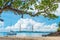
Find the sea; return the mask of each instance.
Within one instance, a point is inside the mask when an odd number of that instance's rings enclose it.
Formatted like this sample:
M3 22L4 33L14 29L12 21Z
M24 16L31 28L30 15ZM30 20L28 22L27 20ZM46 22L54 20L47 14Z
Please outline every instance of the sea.
M42 37L41 36L50 34L49 32L47 33L48 32L41 33L43 32L39 33L25 33L27 32L23 33L25 32L21 33L18 33L14 34L16 33L11 33L8 35L8 32L0 32L0 36L18 36L19 37L20 36L24 36L35 37L40 37L38 36Z

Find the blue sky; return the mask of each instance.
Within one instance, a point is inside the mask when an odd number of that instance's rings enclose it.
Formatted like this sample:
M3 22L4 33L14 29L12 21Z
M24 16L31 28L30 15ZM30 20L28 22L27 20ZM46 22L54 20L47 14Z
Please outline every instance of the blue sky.
M1 16L1 17L4 21L4 25L5 27L10 26L11 26L17 22L20 17L21 16L15 15L14 14L12 11L4 11Z
M21 17L21 15L15 15L14 12L10 11L4 11L1 16L1 17L4 21L4 27L11 26L15 24ZM58 23L60 20L59 21L60 17L56 19L52 20L48 20L48 18L44 18L46 17L39 15L41 16L32 17L28 15L26 15L25 13L24 18L31 18L36 21L39 22L45 22L47 24Z

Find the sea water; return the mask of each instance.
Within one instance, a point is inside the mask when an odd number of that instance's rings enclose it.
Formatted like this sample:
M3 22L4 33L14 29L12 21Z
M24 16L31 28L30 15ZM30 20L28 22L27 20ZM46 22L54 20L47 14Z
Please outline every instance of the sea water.
M48 35L50 33L17 33L16 37L17 36L24 36L35 37L39 37L40 36L41 37L43 35Z
M35 37L39 37L40 36L41 37L43 35L48 35L50 33L17 33L15 36L20 37L19 36L22 37L20 36L24 36ZM14 36L14 35L7 35L7 32L0 32L0 36Z

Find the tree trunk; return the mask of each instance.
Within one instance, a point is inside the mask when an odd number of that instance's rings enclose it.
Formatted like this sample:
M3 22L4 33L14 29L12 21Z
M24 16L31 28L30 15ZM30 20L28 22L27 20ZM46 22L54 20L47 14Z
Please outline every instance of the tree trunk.
M3 10L2 9L1 7L0 9L0 14L1 14Z
M20 23L20 27L19 31L21 32L21 25Z
M21 15L21 18L23 18L23 12Z
M33 25L32 27L32 33L33 31Z

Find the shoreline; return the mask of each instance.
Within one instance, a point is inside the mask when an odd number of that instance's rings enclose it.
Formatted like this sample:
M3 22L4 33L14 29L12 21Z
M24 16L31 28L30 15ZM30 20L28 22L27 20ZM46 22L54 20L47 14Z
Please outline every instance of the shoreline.
M10 37L0 37L0 40L14 40L12 39L17 40L60 40L60 36L53 36L41 37L18 37L12 36Z

